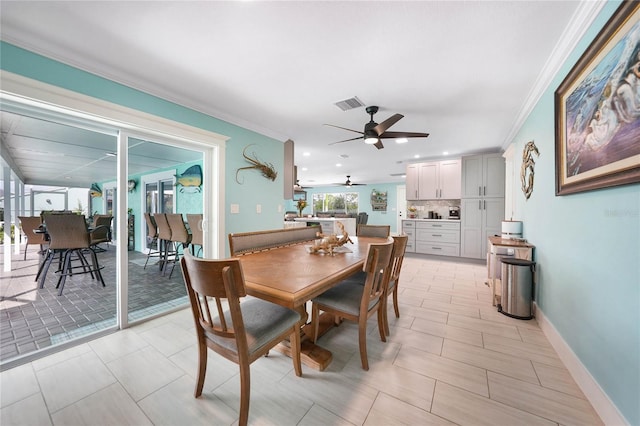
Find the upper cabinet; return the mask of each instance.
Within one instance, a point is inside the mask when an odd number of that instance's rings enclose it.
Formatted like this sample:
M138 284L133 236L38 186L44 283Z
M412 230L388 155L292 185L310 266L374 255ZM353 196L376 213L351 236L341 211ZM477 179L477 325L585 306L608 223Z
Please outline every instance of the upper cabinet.
M436 162L418 163L414 163L407 165L406 178L406 188L407 200L461 199L462 164L460 159L453 159Z
M505 163L504 159L500 153L463 157L462 161L462 198L504 197L505 187Z

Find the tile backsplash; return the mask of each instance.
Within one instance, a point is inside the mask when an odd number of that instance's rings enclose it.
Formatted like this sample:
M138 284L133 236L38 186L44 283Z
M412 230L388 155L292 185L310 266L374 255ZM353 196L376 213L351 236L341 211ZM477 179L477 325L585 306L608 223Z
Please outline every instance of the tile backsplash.
M407 201L407 213L405 217L409 218L412 213L408 208L416 207L415 218L428 218L428 212L431 211L440 215L444 218L448 217L450 207L460 207L460 199L452 199L450 200L429 200L411 201Z

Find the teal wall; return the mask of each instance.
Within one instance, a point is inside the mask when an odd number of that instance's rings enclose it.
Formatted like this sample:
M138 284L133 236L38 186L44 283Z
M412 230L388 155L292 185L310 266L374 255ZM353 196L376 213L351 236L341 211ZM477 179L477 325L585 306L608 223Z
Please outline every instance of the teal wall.
M229 137L226 146L225 165L225 192L226 198L225 211L226 229L221 231L225 239L227 233L282 227L283 213L283 182L284 148L283 141L279 141L176 104L72 67L20 48L5 42L0 43L0 66L3 70L79 93L223 135ZM255 152L259 160L273 164L278 173L276 181L265 180L258 172L252 170L240 172L239 179L244 184L238 184L235 179L235 172L237 168L250 165L242 156L243 149L249 144L256 144L247 151ZM239 204L240 214L230 214L230 204ZM256 204L261 204L262 213L256 213Z
M640 185L636 184L564 196L555 196L554 117L554 92L571 68L618 6L618 2L607 4L596 21L567 60L515 138L516 147L514 157L518 171L525 143L533 139L541 154L536 158L534 191L528 201L519 190L516 199L516 217L523 220L524 237L536 246L535 257L539 270L537 293L537 303L549 320L631 425L640 425ZM519 179L513 186L520 188Z
M397 213L396 209L397 193L397 183L385 183L381 184L374 184L348 187L342 186L327 186L304 189L307 193L308 206L304 209L303 214L312 214L311 200L313 199L313 194L320 193L358 193L358 198L359 212L366 212L368 215L368 224L379 225L390 225L392 233L397 232ZM387 192L387 211L372 211L370 200L371 194L374 189L381 192ZM286 211L297 211L296 202L290 200L286 202Z

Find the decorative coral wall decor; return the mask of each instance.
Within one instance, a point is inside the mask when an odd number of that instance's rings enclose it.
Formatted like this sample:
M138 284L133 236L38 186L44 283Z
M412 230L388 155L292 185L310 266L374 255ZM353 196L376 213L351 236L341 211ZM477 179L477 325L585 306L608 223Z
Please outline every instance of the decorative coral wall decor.
M238 172L242 170L253 169L259 170L264 177L273 181L277 178L277 172L274 167L272 163L264 163L258 160L255 152L251 152L252 156L250 157L246 155L246 149L253 144L244 148L243 152L243 156L252 166L245 167L237 169L236 174L236 179L237 183L242 184L238 179Z
M527 200L529 199L533 191L534 179L534 170L535 162L533 158L534 152L539 157L539 152L533 140L525 145L523 152L521 170L520 174L522 190Z

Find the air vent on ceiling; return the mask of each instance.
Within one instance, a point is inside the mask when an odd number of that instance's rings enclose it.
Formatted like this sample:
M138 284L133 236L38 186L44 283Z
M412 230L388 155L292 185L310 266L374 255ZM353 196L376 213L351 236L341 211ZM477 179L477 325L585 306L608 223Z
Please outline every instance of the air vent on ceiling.
M361 107L365 105L355 96L352 98L337 102L334 104L338 107L343 111L345 111Z

